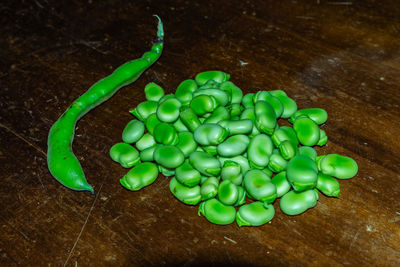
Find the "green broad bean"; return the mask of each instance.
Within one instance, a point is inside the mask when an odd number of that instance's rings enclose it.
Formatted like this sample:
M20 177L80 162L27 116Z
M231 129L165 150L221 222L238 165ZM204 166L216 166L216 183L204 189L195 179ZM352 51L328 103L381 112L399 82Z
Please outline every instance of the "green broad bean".
M207 71L199 73L195 76L195 80L197 84L197 85L201 86L205 84L209 81L212 80L218 83L222 83L229 80L230 76L230 75L221 71Z
M155 181L158 176L159 171L156 164L148 162L144 162L132 168L120 181L121 185L127 189L133 191L137 191L151 184Z
M249 161L251 166L258 169L262 169L266 167L268 165L273 149L273 145L270 137L264 134L259 134L252 138L248 147L247 153Z
M214 198L208 200L201 203L199 207L199 211L198 212L199 216L202 215L209 221L212 223L219 225L226 225L230 224L235 221L236 215L236 211L234 207L232 206L228 206L223 204L218 200Z
M287 140L291 141L294 145L298 146L299 145L299 141L297 137L296 133L292 127L287 126L283 126L276 130L275 130L271 138L275 146L278 147L283 141Z
M162 123L158 118L156 113L152 113L154 114L149 115L145 121L145 125L147 130L150 134L154 135L154 131L155 127L161 123Z
M314 189L310 189L302 192L297 192L293 190L284 195L280 200L280 207L283 212L288 215L296 215L300 214L313 207L317 204L318 197L318 193Z
M317 153L314 148L307 146L300 146L299 149L299 155L303 155L308 157L314 161L316 160L317 154Z
M236 214L236 221L239 227L244 226L259 226L263 225L268 222L271 221L275 214L275 210L273 205L265 203L258 201L252 203L241 206Z
M320 155L316 157L315 161L317 165L319 171L321 171L321 168L320 163L322 158L326 156L327 155Z
M213 80L208 80L206 83L199 87L199 90L204 89L212 89L210 88L214 89L219 88L220 85L221 84Z
M309 118L305 116L301 116L296 118L293 124L293 128L296 133L297 137L299 141L302 145L311 146L313 146L317 144L320 138L320 130L318 126L314 121Z
M283 158L279 152L277 153L272 153L269 159L268 166L268 167L272 172L277 173L281 172L285 170L286 170L288 162Z
M217 146L203 146L202 149L203 147L204 151L213 156L216 156L217 154Z
M257 128L260 132L265 133L269 135L272 135L274 131L277 124L275 111L271 105L264 101L260 100L255 103L255 118L256 116L255 124Z
M350 157L344 156L337 154L328 154L321 158L318 167L320 171L324 174L329 175L335 177L339 179L348 179L353 177L357 174L358 170L358 166L356 162Z
M223 120L226 120L230 119L230 114L226 107L220 106L216 108L209 117L204 120L204 123L217 123Z
M237 186L238 192L238 198L235 204L233 205L236 206L240 206L244 204L246 200L246 193L242 186Z
M219 175L219 174L221 170L221 165L220 161L212 156L205 152L200 152L196 151L192 153L191 153L189 157L189 160L192 166L196 169L202 174L206 176L212 176Z
M283 106L279 99L270 94L269 92L265 91L259 91L254 95L253 102L255 103L259 101L264 101L268 103L273 107L275 114L276 118L278 118L282 115L283 111Z
M194 132L194 138L197 143L203 146L217 145L223 142L228 135L228 131L224 129L224 128L217 124L201 124Z
M238 163L240 166L242 174L244 174L250 169L250 165L248 159L245 157L241 155L240 156L230 157L232 158L220 157L218 159L222 166L224 165L226 161L232 161Z
M187 131L183 131L178 133L178 137L179 141L176 145L176 147L180 149L183 153L186 159L192 152L194 152L198 148L198 144L195 142L194 138L193 133Z
M179 117L173 124L173 126L179 134L179 132L182 132L189 131L189 130L185 125Z
M244 110L242 106L240 104L236 103L237 104L232 104L228 106L228 109L230 113L231 119L232 120L233 120L235 119L233 118L238 116L240 119L240 116L243 110Z
M154 146L156 143L155 139L154 138L150 133L145 133L136 143L136 148L141 151L147 148Z
M227 205L233 205L237 202L239 195L238 189L236 185L232 183L228 180L224 180L219 184L217 196L219 201L224 204Z
M164 167L170 169L179 167L184 161L185 158L183 153L182 153L180 149L176 148L175 146L167 145L159 145L154 151L154 159L157 164L159 164Z
M246 135L242 135L238 134L240 135L235 135L228 138L222 143L220 143L217 147L217 151L220 156L226 157L230 157L237 156L245 152L246 151L249 144L249 139Z
M242 113L240 117L241 120L245 119L249 119L252 120L253 124L252 130L250 134L249 133L249 137L253 137L259 134L260 134L260 132L257 128L255 124L255 117L254 108L252 107L248 108L246 108Z
M136 120L132 120L127 124L122 133L122 138L123 142L130 144L137 142L143 135L145 130L145 126L144 126L143 122Z
M254 108L254 105L253 98L255 94L253 93L249 93L245 95L244 95L242 99L242 105L243 105L245 109L252 108Z
M158 106L158 102L154 101L146 101L141 103L138 106L132 110L128 111L132 114L138 119L141 121L145 121L149 115L150 115L156 112Z
M279 99L283 106L283 112L281 116L283 118L290 118L297 110L297 105L295 101L287 96L285 92L281 90L275 90L273 91L269 91L269 93Z
M110 150L110 157L116 162L120 163L122 167L127 168L133 167L134 166L140 163L140 159L138 151L132 146L126 143L118 143L114 145L113 145Z
M313 160L306 156L299 155L292 158L289 162L287 166L287 173L286 175L288 180L292 186L295 191L305 191L313 188L317 185L317 181L318 169L316 164Z
M166 168L160 165L158 165L159 171L160 172L166 177L169 177L175 175L175 170L173 169Z
M253 121L250 119L240 119L235 121L231 120L223 120L217 123L221 126L227 130L230 136L234 135L245 134L250 134L253 128Z
M189 187L192 187L199 184L201 180L201 176L200 172L195 169L194 168L188 161L185 161L184 163L177 168L176 167L175 174L175 178L182 184Z
M221 90L231 92L231 104L239 104L242 102L243 94L242 90L230 81L226 81L220 85L220 88Z
M201 200L207 200L213 198L217 195L218 191L219 182L217 178L212 176L205 179L201 184Z
M163 144L166 145L176 145L179 141L179 139L178 134L173 126L169 124L165 123L160 123L155 127L154 132L154 137L157 143Z
M319 146L324 146L327 142L328 138L325 131L321 129L320 130L320 136L319 140L317 144Z
M324 109L318 108L309 108L307 109L301 109L296 112L290 117L289 122L293 123L298 117L302 116L306 116L312 120L318 125L320 125L326 122L328 117L327 113Z
M180 111L181 103L178 99L174 98L170 98L159 104L159 105L156 112L157 116L160 121L168 123L172 123L176 121L179 117L180 115Z
M265 173L266 173L269 178L271 178L273 176L274 172L272 171L267 167L261 170Z
M164 95L161 99L160 97L160 101L159 99L158 104L159 105L166 101L167 100L175 98L175 95L171 93L169 94Z
M328 196L335 197L339 197L340 195L340 185L338 181L334 178L331 176L322 173L318 173L318 179L316 188L325 195Z
M165 94L163 88L155 83L153 82L151 82L146 85L144 90L146 99L149 101L153 101L158 102L164 95Z
M198 88L196 83L194 80L188 79L179 84L179 85L176 90L175 95L176 98L181 102L183 106L187 106L189 105L191 101L193 96L193 92Z
M229 98L228 93L222 90L213 88L208 88L210 89L201 89L197 90L193 93L193 97L199 96L200 95L204 95L213 96L218 106L225 106L227 105L229 101Z
M271 181L276 187L277 193L277 197L279 198L286 194L286 193L290 191L291 187L291 185L287 179L286 176L286 171L284 171L277 174L273 177Z
M240 120L240 116L236 115L234 116L233 117L232 115L231 120L234 121Z
M171 192L177 199L186 204L191 205L196 205L200 202L201 198L200 190L200 186L197 185L192 187L188 187L182 184L174 177L170 181L169 187Z
M213 96L205 95L199 95L195 97L194 96L190 104L190 107L196 115L201 116L211 112L218 106L216 101L214 97Z
M180 112L180 118L185 126L192 132L193 132L202 124L199 119L197 115L194 113L192 109L188 108L187 108Z
M280 143L282 144L279 145L279 149L282 156L285 160L289 160L295 156L299 153L299 148L289 140L286 140Z
M221 176L222 180L228 180L234 184L237 185L241 185L243 180L243 174L242 174L240 165L236 162L228 160L226 161L225 161L221 170Z
M141 161L145 162L154 161L154 152L157 147L161 145L157 144L153 146L145 149L140 152L140 157Z
M267 203L271 203L277 198L277 193L275 185L272 183L270 178L263 171L259 170L250 170L244 175L243 185L246 191L251 198L262 201Z

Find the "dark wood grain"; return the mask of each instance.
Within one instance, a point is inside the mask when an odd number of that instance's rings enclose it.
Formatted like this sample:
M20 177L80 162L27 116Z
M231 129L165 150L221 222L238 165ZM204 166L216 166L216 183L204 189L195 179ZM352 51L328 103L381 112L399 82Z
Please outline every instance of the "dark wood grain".
M296 1L196 1L137 1L129 3L122 1L36 1L1 1L0 6L0 163L1 168L0 191L0 265L43 266L116 266L181 265L187 266L222 265L271 266L305 265L400 266L400 261L400 25L400 4L396 1L326 1L322 0ZM168 92L174 92L179 83L201 71L218 68L231 74L231 80L246 92L261 90L284 89L301 107L324 107L330 116L324 128L330 138L326 146L318 149L318 153L338 153L353 157L359 165L359 173L354 179L340 181L342 195L337 199L321 196L317 206L301 215L293 217L285 215L279 210L279 201L275 202L276 215L270 224L253 228L213 225L197 215L197 208L179 203L169 191L167 178L160 176L154 184L138 192L130 192L119 186L119 179L127 172L108 158L108 150L120 137L123 127L132 118L128 110L144 100L143 88L149 81L157 82ZM63 187L49 174L46 163L47 137L49 128L72 101L99 79L127 60L138 57L149 48L155 36L155 22L152 14L159 14L165 25L165 49L161 58L133 84L121 90L110 100L88 114L79 121L73 148L85 171L88 181L95 187L95 196L85 192L74 192Z

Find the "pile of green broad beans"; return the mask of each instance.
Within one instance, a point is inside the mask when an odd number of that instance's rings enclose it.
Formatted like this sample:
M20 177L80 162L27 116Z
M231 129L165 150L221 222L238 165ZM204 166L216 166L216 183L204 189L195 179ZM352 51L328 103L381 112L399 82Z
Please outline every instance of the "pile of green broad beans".
M146 101L139 104L131 112L136 118L128 123L122 133L122 142L114 145L110 150L111 158L125 168L131 168L119 182L127 189L136 191L153 183L160 173L166 177L171 177L169 185L171 193L179 200L188 205L199 205L198 213L214 224L227 225L236 221L239 226L260 226L270 221L275 216L274 202L280 197L279 206L286 215L298 215L315 206L319 197L319 192L330 197L339 197L340 191L338 179L349 179L356 175L358 167L354 160L346 156L336 154L318 155L313 147L326 145L327 141L327 134L320 127L327 121L327 112L319 108L298 109L296 103L283 90L261 91L244 95L241 89L229 80L230 75L220 71L206 71L196 75L194 80L190 79L183 81L176 90L175 94L165 94L164 89L154 83L149 83L145 88ZM287 119L293 126L278 126L279 118Z

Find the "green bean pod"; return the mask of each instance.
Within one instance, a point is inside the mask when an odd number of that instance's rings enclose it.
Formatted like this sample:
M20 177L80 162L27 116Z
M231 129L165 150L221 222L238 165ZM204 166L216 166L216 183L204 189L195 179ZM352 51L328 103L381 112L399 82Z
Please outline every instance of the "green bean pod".
M145 128L143 122L136 120L131 120L126 126L123 131L122 134L122 138L123 142L130 144L137 142L143 135L145 130Z
M287 178L290 183L295 191L304 191L309 189L313 189L317 184L318 169L316 164L313 160L306 156L299 155L292 158L289 162L287 168Z
M133 191L137 191L151 184L155 181L158 176L159 172L156 164L148 162L144 162L132 168L120 181L121 185L127 189Z
M259 226L263 225L268 222L271 221L275 214L275 210L273 205L265 203L258 201L249 204L241 206L236 214L236 221L239 227L244 226Z
M328 117L327 113L324 109L318 108L310 108L308 109L301 109L296 112L290 117L289 122L293 123L298 117L302 116L306 116L312 120L317 124L320 125L326 122Z
M211 80L216 82L218 83L222 83L229 80L230 76L230 75L221 71L207 71L199 73L198 73L195 78L196 83L200 86L201 86L205 84L209 81Z
M204 95L213 96L218 106L225 106L227 105L229 101L229 97L227 93L225 91L218 89L212 88L208 88L210 89L201 89L197 90L193 93L193 97L195 97L200 95Z
M110 150L110 157L115 161L121 164L122 167L126 168L130 168L140 163L140 159L138 151L132 146L128 144L124 143L118 143L114 145L113 145Z
M256 118L255 123L257 127L257 128L260 132L265 133L269 135L272 135L274 131L277 124L275 111L271 105L264 101L257 101L255 104L255 114Z
M243 94L242 90L230 81L226 81L220 85L220 89L224 91L228 91L231 92L231 104L239 104L242 102Z
M314 148L307 146L303 146L299 147L299 154L302 155L306 156L313 160L314 161L316 160L317 154L317 153Z
M198 151L191 153L189 157L189 160L192 166L196 169L202 174L206 176L214 176L219 174L221 170L221 166L220 161L212 156L205 152L196 152Z
M224 128L217 124L203 124L198 127L194 132L194 138L197 143L204 146L215 145L217 145L223 142L228 135L228 131L224 129Z
M242 119L244 120L239 120L235 121L231 120L223 120L217 123L221 126L227 130L230 136L233 135L245 134L249 134L252 131L253 127L253 121L249 119Z
M254 108L254 105L253 98L255 94L253 93L249 93L245 95L244 95L242 99L242 105L243 105L245 109L252 108Z
M228 160L226 161L225 161L221 170L221 176L222 180L228 180L232 182L233 184L237 185L241 185L243 180L243 174L242 174L240 165L238 163L233 161Z
M145 125L147 130L150 134L154 135L154 131L155 127L161 123L162 123L158 118L156 113L152 113L154 114L149 115L145 121Z
M353 177L357 174L358 170L358 166L356 162L350 157L344 156L337 154L328 154L321 158L318 167L320 171L324 174L329 175L335 177L339 179L348 179Z
M238 163L240 166L242 174L244 174L250 169L250 165L248 159L245 157L241 155L239 156L232 157L230 158L220 157L218 158L222 166L224 165L226 161L232 161Z
M217 178L212 176L205 179L201 184L201 200L207 200L213 198L217 195L218 191L219 182Z
M235 221L236 215L236 211L234 207L232 206L228 206L223 204L218 200L214 198L208 200L201 203L199 207L199 211L198 212L199 216L202 215L209 221L215 224L220 225L225 225L230 224Z
M201 116L211 112L215 109L218 105L215 98L213 96L205 95L199 95L195 97L194 96L190 104L190 107L196 115Z
M328 175L322 173L318 173L318 180L316 188L325 195L327 196L338 197L340 196L340 185L338 181L334 178Z
M224 180L219 184L217 196L218 196L218 200L222 203L226 205L234 205L237 201L239 196L239 192L237 186L228 180Z
M183 132L178 133L178 137L179 141L176 146L178 148L182 151L186 159L192 152L194 152L198 148L198 144L195 142L194 137L192 133L187 131L183 131Z
M204 120L204 123L217 123L223 120L226 120L230 119L230 114L226 107L220 106L216 108L209 117Z
M282 144L279 145L279 149L282 156L285 160L289 160L295 156L299 153L299 148L289 140L286 140L280 143Z
M158 119L163 122L172 123L176 121L179 117L180 115L180 111L181 103L178 99L174 98L171 98L166 100L160 104L159 105L156 112Z
M277 193L275 185L271 183L271 179L265 173L260 170L250 170L244 175L243 185L248 195L254 199L262 201L267 203L271 203L277 198Z
M259 169L263 169L264 168L268 165L270 157L272 153L273 149L273 145L270 137L264 134L259 134L252 138L250 141L247 152L249 161L252 167Z
M198 87L195 81L190 79L189 79L180 83L176 90L175 95L176 98L181 102L183 106L188 106L190 103L192 99L193 95L193 93Z
M151 82L146 85L144 90L146 99L149 101L153 101L157 102L165 95L164 91L162 87L153 82Z
M154 137L157 143L163 144L166 145L175 145L179 142L179 138L177 133L175 129L172 125L165 123L159 123L154 129Z
M275 130L271 138L275 146L278 147L283 141L287 140L291 141L294 145L298 146L299 145L299 141L297 137L296 133L292 127L287 126L283 126L276 130Z
M201 180L201 176L200 172L195 169L188 161L186 161L175 170L175 178L182 184L186 186L191 187L195 186L199 184Z
M301 116L296 118L293 124L293 128L296 133L297 137L299 141L302 145L311 146L313 146L317 144L320 138L320 130L318 126L314 121L309 118L304 116Z
M158 106L158 102L154 101L143 101L145 102L141 102L137 107L132 110L128 111L132 114L138 119L141 121L145 121L149 115L150 115L156 112Z
M275 114L276 118L278 118L282 115L283 111L283 106L279 99L270 94L269 92L265 91L259 91L254 95L254 99L253 100L255 104L258 101L264 101L271 105L273 107Z
M182 184L174 177L170 181L169 187L171 192L177 199L186 204L191 205L196 205L200 202L201 198L200 190L200 186L198 186L188 187Z
M296 215L300 214L313 207L317 204L318 197L318 193L314 189L310 189L302 192L297 192L293 190L284 195L280 200L280 207L283 212L288 215Z
M238 134L240 135L235 135L228 138L217 146L217 151L220 156L226 157L230 157L237 156L245 152L246 151L249 144L249 139L246 135L242 135Z
M295 101L287 96L287 95L284 91L280 90L276 90L272 91L269 91L269 93L279 99L283 106L283 112L281 116L283 118L290 118L297 110L297 105Z
M181 165L184 161L185 158L183 153L179 149L174 146L166 145L162 145L157 147L154 151L154 158L155 162L166 168L176 168Z
M147 148L154 146L156 143L155 139L154 138L150 133L145 133L136 143L136 148L141 151Z
M186 127L192 132L193 132L202 124L197 116L193 111L192 109L188 108L181 111L180 116L180 118Z
M284 171L277 174L272 178L271 182L276 186L277 192L277 196L278 198L283 196L284 195L288 192L289 192L291 188L291 184L289 182L286 177L286 171Z

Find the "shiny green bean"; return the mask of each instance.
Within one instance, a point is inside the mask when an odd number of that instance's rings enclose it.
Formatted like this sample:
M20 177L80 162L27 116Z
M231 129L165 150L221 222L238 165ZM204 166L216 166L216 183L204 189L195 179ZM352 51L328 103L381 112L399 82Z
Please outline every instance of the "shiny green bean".
M252 203L241 206L236 214L236 221L239 227L244 226L259 226L263 225L268 222L271 221L275 214L275 210L273 205L265 203L258 201Z
M275 146L278 147L283 141L287 140L291 141L294 145L298 146L299 144L299 142L296 133L292 127L287 126L283 126L276 130L275 130L271 138Z
M178 133L178 137L179 141L176 145L176 147L180 149L183 153L186 159L193 151L194 153L198 147L198 145L194 139L193 133L187 131L183 131L183 132Z
M200 173L206 176L214 176L219 174L221 170L221 165L220 161L212 156L205 152L200 152L196 151L192 153L191 153L189 157L190 162L193 167L197 169Z
M242 90L230 81L225 81L227 82L223 82L220 86L220 89L224 91L230 91L231 93L231 104L239 104L242 102L243 94Z
M121 166L125 168L129 168L134 166L140 163L140 159L138 151L132 146L126 143L118 143L114 145L113 145L110 150L110 157L115 161L121 164Z
M195 169L188 161L186 161L175 170L175 178L181 183L186 186L191 187L192 187L199 184L201 180L201 176L200 172Z
M229 101L229 97L227 93L225 91L218 89L212 88L208 88L210 89L201 89L197 90L193 93L193 97L198 97L196 96L203 95L212 96L215 100L218 106L225 106L227 105Z
M157 147L161 145L157 144L153 146L145 149L140 152L140 157L141 161L146 162L153 161L154 159L154 152Z
M270 92L264 91L259 91L254 95L253 102L255 103L259 101L264 101L271 105L272 106L275 113L276 118L278 118L282 115L283 111L283 106L279 99L269 93Z
M291 184L289 182L286 177L286 171L284 171L277 174L272 178L271 182L276 186L277 192L277 196L278 198L283 196L284 195L288 192L289 192L291 188Z
M338 197L340 196L340 187L339 183L336 179L331 176L322 173L318 173L318 180L316 188L325 195L327 196Z
M271 179L265 173L260 170L250 170L244 175L243 185L249 196L255 199L268 203L272 203L277 197L277 193L275 185L271 183Z
M242 99L242 105L243 105L245 109L252 108L254 108L254 105L253 98L255 94L253 93L249 93L245 95L244 95Z
M176 98L181 102L183 106L188 106L190 103L192 99L193 95L193 93L198 87L195 81L190 79L188 79L179 84L179 85L176 90L175 95Z
M280 199L280 207L283 212L288 215L296 215L300 214L313 207L317 204L318 197L318 193L313 189L300 192L293 191L295 190L290 191L286 194Z
M290 141L288 140L286 140L282 142L281 143L279 146L279 149L282 156L285 160L289 160L295 156L299 153L299 150L297 146Z
M156 143L155 139L154 138L150 133L145 133L136 143L136 148L141 151L147 148L154 146Z
M196 205L200 202L201 198L200 190L200 186L197 185L192 187L188 187L182 184L174 177L170 181L169 187L171 192L177 199L186 204L191 205Z
M226 107L220 106L216 108L209 117L204 120L204 123L217 123L223 120L226 120L230 119L230 114Z
M175 147L176 146L166 145L162 145L157 147L154 151L154 158L155 162L166 168L170 168L170 169L179 167L184 161L185 157L181 150Z
M234 135L243 134L248 134L252 131L253 127L253 121L249 119L241 119L236 121L230 120L223 120L217 123L228 131L230 136Z
M154 129L154 137L157 143L163 144L166 145L176 145L179 141L179 139L178 134L173 126L169 124L165 123L159 123Z
M306 109L301 109L296 112L290 117L289 122L293 122L292 123L299 117L302 116L306 116L312 120L317 124L320 125L326 122L328 117L327 113L324 109L318 108L310 108Z
M329 154L320 158L318 166L319 170L323 173L340 179L348 179L353 177L357 174L358 170L358 166L356 162L350 157L344 156L337 154Z
M313 189L317 184L318 169L316 164L313 160L306 156L299 155L292 158L289 162L287 166L287 178L290 183L295 191L304 191L309 189Z
M241 185L243 180L243 176L240 165L236 162L230 160L226 160L228 161L225 161L221 170L221 176L222 180L228 180L235 184L236 185Z
M222 204L219 200L218 200L214 198L208 200L201 203L199 207L199 211L198 212L199 216L202 215L209 221L215 224L222 225L226 225L231 223L235 221L236 216L236 212L235 207Z
M202 124L199 119L197 115L194 113L192 109L188 108L180 112L180 118L185 126L192 132L193 132Z
M132 110L128 111L141 121L145 121L149 115L150 115L156 112L158 106L158 102L154 101L147 101L140 103L137 107Z
M249 161L251 166L258 169L262 169L266 167L268 165L270 157L272 153L273 149L273 145L270 137L264 134L259 134L252 138L248 147L248 151L247 152Z
M229 80L230 76L230 75L221 71L206 71L204 72L198 73L195 78L196 83L200 86L204 85L205 84L210 80L212 80L218 83L222 83Z
M217 195L218 191L219 182L217 178L213 176L205 179L201 184L201 200L207 200L213 198Z
M156 112L158 119L163 122L172 123L176 121L179 117L180 113L181 102L178 99L174 98L170 98L159 104L159 105Z
M219 201L222 203L226 205L234 205L237 201L239 196L239 192L237 186L228 180L224 180L219 184L217 196Z
M316 160L317 154L317 153L314 148L307 146L303 146L299 147L299 154L302 155L306 156L313 160L314 161Z
M142 189L142 188L151 184L155 181L158 176L158 169L155 163L145 162L134 167L121 179L120 180L121 185L127 189L134 191L136 191Z
M214 109L218 106L217 103L216 99L212 96L206 95L199 95L195 97L194 96L190 104L190 107L196 115L201 116L207 113L214 111Z
M320 138L320 130L318 126L314 121L309 118L305 116L301 116L296 118L293 124L293 128L296 133L297 137L299 141L302 145L311 146L313 146L317 144Z
M242 174L244 174L250 169L250 165L248 159L245 157L241 155L240 156L230 157L232 158L220 157L218 159L222 166L224 165L226 161L232 161L237 163L240 165Z
M223 142L228 135L228 131L224 129L224 128L217 124L201 124L194 132L194 138L197 143L204 146L215 145L217 145Z
M149 101L153 101L158 102L164 95L165 94L163 88L155 83L153 82L151 82L146 85L144 90L146 99Z
M228 138L217 146L217 151L220 156L226 157L230 157L237 156L245 152L246 151L250 141L248 137L246 135L238 134L240 135L235 135Z
M154 135L154 130L157 125L161 123L161 122L158 118L156 113L152 113L154 114L149 115L145 121L145 125L147 130L150 134Z
M140 121L136 120L132 120L127 124L122 133L122 140L126 143L131 144L136 142L143 136L145 129L144 123Z
M266 102L260 100L255 103L255 114L256 118L255 123L257 128L260 132L265 133L269 135L272 135L274 131L277 124L276 119L276 115L274 110L272 106Z

